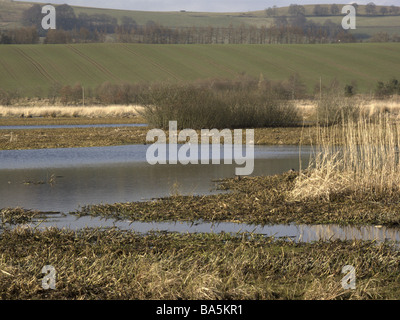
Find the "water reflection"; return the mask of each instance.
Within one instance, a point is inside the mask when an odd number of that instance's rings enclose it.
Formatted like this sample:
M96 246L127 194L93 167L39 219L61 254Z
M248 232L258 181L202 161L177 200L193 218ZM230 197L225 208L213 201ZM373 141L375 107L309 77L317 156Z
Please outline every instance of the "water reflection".
M400 241L400 229L383 227L384 226L351 226L329 225L306 225L302 224L298 225L293 224L287 225L267 225L265 226L223 222L219 223L197 222L198 223L184 222L143 222L107 219L103 219L96 217L77 217L70 215L57 214L48 216L46 221L39 224L39 228L55 227L76 230L86 227L100 227L105 228L114 227L124 230L131 230L140 233L147 233L151 231L180 232L178 233L236 233L245 232L265 235L277 238L286 238L296 242L310 242L322 240L362 240L382 242L385 241L396 242ZM31 223L32 227L37 226L39 222Z
M149 165L145 160L146 145L131 145L129 146L32 150L20 150L0 151L0 208L18 206L43 211L51 211L68 212L73 211L84 205L93 204L140 201L170 195L176 188L181 194L188 195L207 194L216 193L214 180L234 176L237 164L225 165L222 160L220 165ZM253 175L265 175L278 174L293 169L299 169L299 151L297 147L291 146L255 146L255 166ZM308 148L302 148L302 156L303 166L309 161L309 152Z

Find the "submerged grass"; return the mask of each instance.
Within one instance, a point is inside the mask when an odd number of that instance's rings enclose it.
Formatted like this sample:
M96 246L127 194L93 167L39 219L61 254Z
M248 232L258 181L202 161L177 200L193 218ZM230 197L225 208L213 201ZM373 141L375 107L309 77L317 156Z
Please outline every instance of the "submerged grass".
M17 207L18 208L5 208L0 210L0 218L1 224L3 228L7 225L11 225L22 224L30 222L40 214L40 212L39 211L29 210Z
M53 228L42 231L26 229L7 230L0 234L0 299L160 299L221 299L225 300L234 299L396 299L400 297L400 252L390 245L356 241L349 242L341 241L319 242L309 244L291 242L249 234L195 234L151 233L144 235L110 229L86 229L78 231L62 230ZM342 267L349 264L355 266L357 279L355 290L344 290L341 285ZM43 276L41 269L46 265L52 265L56 271L56 289L44 290L41 285Z
M237 222L260 225L297 223L302 224L319 224L332 223L341 225L356 224L374 224L392 226L400 225L400 198L382 199L378 201L362 201L349 197L337 197L328 202L305 198L294 202L289 196L295 187L299 172L288 172L280 175L252 177L244 177L239 180L235 179L220 180L219 188L230 192L213 195L201 196L192 196L176 195L151 201L83 206L80 210L74 213L79 216L98 216L106 218L125 219L136 221L190 221L195 222L200 220L214 222Z

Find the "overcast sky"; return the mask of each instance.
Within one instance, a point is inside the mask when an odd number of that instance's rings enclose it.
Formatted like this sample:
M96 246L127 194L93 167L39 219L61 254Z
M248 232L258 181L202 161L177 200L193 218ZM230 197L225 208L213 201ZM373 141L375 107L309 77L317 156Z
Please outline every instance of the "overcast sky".
M52 0L48 3L61 4L66 3L72 5L91 7L120 9L133 10L156 11L175 11L182 10L206 12L236 12L262 10L277 5L278 7L290 5L291 3L302 4L315 4L332 3L343 4L355 2L359 4L365 4L372 1L378 5L396 5L400 6L400 0L348 0L346 1L340 0L255 0L182 0ZM45 2L45 0L31 0L31 2Z

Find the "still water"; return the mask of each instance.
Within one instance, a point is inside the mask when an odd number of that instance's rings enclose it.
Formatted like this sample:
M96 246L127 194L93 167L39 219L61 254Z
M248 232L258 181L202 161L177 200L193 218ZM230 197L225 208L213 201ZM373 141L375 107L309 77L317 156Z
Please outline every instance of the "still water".
M76 217L66 213L74 211L83 205L135 201L141 201L166 196L177 191L182 194L209 194L217 192L214 180L234 176L237 164L224 164L223 160L220 165L148 165L145 155L148 145L128 145L126 146L35 150L20 150L0 151L0 208L15 207L58 213L45 215L45 221L34 221L30 226L41 228L55 226L60 228L79 229L85 227L113 227L143 233L151 231L186 232L248 232L306 242L331 239L356 239L384 241L400 241L400 230L376 226L300 225L270 225L264 226L233 223L208 223L200 221L196 223L176 222L139 222L107 220L94 217ZM312 150L308 147L284 146L255 146L255 163L253 175L268 175L277 174L293 169L298 170L300 166L306 167Z
M226 222L216 223L203 222L199 221L195 223L189 222L143 222L123 220L105 219L97 217L77 217L70 215L56 214L46 215L46 220L38 220L30 224L31 227L35 227L41 229L49 227L68 228L66 229L76 230L88 227L98 227L107 228L114 227L123 230L132 230L138 233L147 233L152 231L167 232L192 233L242 233L244 232L279 238L289 239L296 242L310 242L322 240L362 240L382 242L386 241L393 242L400 242L400 230L395 228L391 228L380 226L351 226L329 225L308 225L302 224L298 225L294 224L282 225L265 225L265 226Z
M195 165L191 164L185 165L149 165L145 158L148 145L128 145L126 146L80 148L25 150L10 150L0 151L0 208L11 207L20 207L42 211L71 212L84 205L148 200L154 198L167 196L176 191L184 195L210 194L216 192L213 180L235 176L236 163L224 164ZM299 157L302 161L302 166L306 166L309 160L310 148L302 147L301 152L297 146L255 146L254 152L255 160L253 175L269 175L281 173L292 169L299 170Z

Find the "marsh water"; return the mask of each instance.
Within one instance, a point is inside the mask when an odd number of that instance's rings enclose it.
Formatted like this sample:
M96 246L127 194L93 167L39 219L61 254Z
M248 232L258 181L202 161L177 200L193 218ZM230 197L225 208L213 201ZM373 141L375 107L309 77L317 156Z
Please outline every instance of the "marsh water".
M81 229L87 227L96 227L100 226L106 228L114 227L123 230L133 230L138 233L159 232L202 233L219 233L223 232L236 233L251 233L278 238L282 238L297 242L309 242L323 240L362 240L382 242L387 241L392 242L396 242L400 241L400 230L395 228L391 228L380 226L351 226L329 225L308 225L302 224L298 225L294 224L282 225L265 225L265 226L226 222L216 223L204 222L200 221L196 222L143 222L123 220L105 219L94 217L85 216L80 218L70 215L56 214L47 217L46 221L37 220L29 226L34 227L43 228L56 226L60 228L65 228L75 230Z
M148 200L154 198L167 196L177 192L184 195L209 194L216 192L213 180L235 176L235 168L240 167L234 161L230 165L221 160L221 164L191 164L185 165L179 164L151 165L146 162L146 151L149 145L129 145L125 146L78 148L0 151L0 208L16 206L43 211L71 212L84 205ZM290 146L255 146L254 153L255 159L253 175L268 175L281 173L293 169L297 170L299 166L299 157L301 153L302 164L307 165L309 158L309 149L303 147L300 154L298 147Z
M0 151L0 208L11 207L19 207L57 213L46 215L46 221L42 222L36 221L31 225L43 227L55 226L76 229L84 227L115 227L142 232L147 232L152 230L176 232L252 232L270 236L290 238L296 241L312 241L322 239L352 239L400 241L399 230L377 226L347 227L332 225L283 225L261 226L231 223L208 223L204 222L190 223L116 221L89 217L78 218L68 213L76 210L85 205L93 204L140 201L166 196L176 192L184 195L195 194L210 194L218 192L215 180L235 176L236 163L226 164L221 159L221 164L196 165L192 164L184 165L179 164L151 165L146 162L147 145L128 145L124 146L54 149ZM300 166L306 167L310 158L311 148L291 146L255 146L254 153L255 158L253 175L268 175L277 174L293 169L298 170Z

